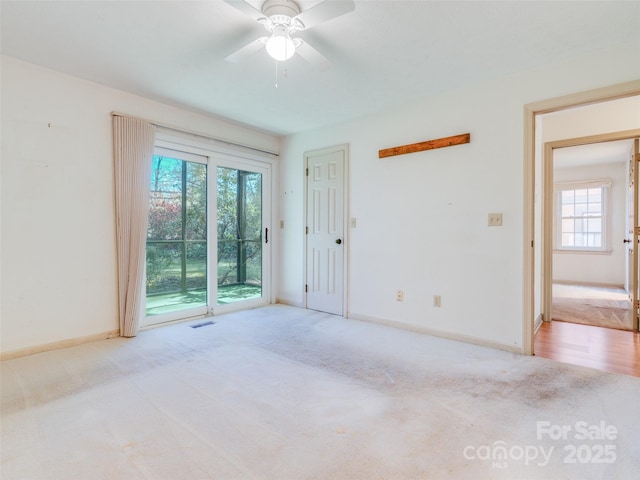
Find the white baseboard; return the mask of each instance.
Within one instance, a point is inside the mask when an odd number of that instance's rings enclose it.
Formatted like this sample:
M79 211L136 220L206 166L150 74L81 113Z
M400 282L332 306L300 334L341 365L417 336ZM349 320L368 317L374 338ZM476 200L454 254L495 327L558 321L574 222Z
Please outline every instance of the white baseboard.
M485 347L521 354L523 353L523 348L489 340L461 334L453 333L395 321L351 312L349 312L347 318L378 324L410 331L446 339Z
M0 353L0 361L8 360L30 355L60 349L66 348L86 343L109 339L117 337L121 334L119 330L113 330L83 337L73 338L26 348Z
M541 326L543 321L542 314L539 314L534 323L534 335L536 334Z
M280 298L276 298L276 303L295 307L300 308L305 308L304 303L302 302L291 301L291 300Z
M616 288L625 289L623 284L606 283L594 282L572 281L562 280L552 280L553 284L581 286L590 287L612 288Z

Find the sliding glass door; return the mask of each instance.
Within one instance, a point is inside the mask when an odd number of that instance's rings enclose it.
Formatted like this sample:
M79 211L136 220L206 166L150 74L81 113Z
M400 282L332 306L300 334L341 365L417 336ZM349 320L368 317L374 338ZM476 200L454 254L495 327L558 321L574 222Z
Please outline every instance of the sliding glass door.
M207 158L188 154L157 149L152 164L146 256L146 312L148 317L186 310L192 315L206 313L208 300L207 289Z
M157 148L152 165L146 257L146 319L142 325L147 325L268 303L269 240L268 236L269 204L269 167L255 162L247 162L196 155L189 153Z
M263 291L263 254L262 187L263 181L261 173L226 167L217 167L217 304L221 305L250 299L261 298Z
M244 306L255 306L269 302L269 271L270 248L269 227L270 197L269 191L270 177L270 169L266 166L250 162L242 163L219 160L216 170L216 256L217 260L216 273L217 278L215 303L217 311L229 311Z

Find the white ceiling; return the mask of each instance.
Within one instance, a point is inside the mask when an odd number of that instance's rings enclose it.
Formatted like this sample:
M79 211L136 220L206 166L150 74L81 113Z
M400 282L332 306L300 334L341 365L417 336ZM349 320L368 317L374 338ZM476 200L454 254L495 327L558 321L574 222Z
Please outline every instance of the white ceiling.
M221 0L187 1L1 1L1 53L174 105L247 124L277 134L287 134L333 124L437 94L448 89L556 61L622 42L637 41L640 49L640 1L497 2L481 1L356 1L355 11L298 34L333 62L328 71L318 72L298 56L281 65L279 88L275 88L276 63L262 50L241 64L229 64L222 59L265 32L262 27ZM300 0L303 11L319 0ZM262 0L249 1L259 8Z
M560 148L554 150L553 161L554 168L570 168L594 165L620 163L626 163L629 159L630 152L633 144L633 140L620 140L577 146Z

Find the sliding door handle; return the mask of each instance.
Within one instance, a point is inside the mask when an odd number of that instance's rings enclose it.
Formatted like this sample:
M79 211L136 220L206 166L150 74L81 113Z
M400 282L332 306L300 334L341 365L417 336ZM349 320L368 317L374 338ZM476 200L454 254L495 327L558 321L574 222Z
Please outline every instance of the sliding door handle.
M268 243L269 239L268 241L268 228L265 228L265 243Z

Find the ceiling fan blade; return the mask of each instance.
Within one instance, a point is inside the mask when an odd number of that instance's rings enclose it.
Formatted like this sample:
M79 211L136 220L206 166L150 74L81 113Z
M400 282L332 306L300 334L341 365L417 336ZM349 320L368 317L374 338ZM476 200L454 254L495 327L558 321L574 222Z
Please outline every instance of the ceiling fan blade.
M331 66L331 62L314 48L305 42L300 39L300 44L297 46L296 51L297 54L316 68L321 71L327 70Z
M301 22L305 29L310 28L314 26L352 11L355 9L355 3L351 0L326 0L309 9L300 13L294 19Z
M257 21L266 17L264 14L243 0L222 0L226 3L232 6L241 12L253 19Z
M225 61L232 63L237 63L242 61L249 56L264 48L266 41L269 37L261 37L248 44L226 57L225 56Z

